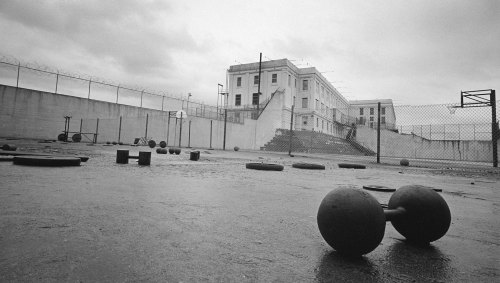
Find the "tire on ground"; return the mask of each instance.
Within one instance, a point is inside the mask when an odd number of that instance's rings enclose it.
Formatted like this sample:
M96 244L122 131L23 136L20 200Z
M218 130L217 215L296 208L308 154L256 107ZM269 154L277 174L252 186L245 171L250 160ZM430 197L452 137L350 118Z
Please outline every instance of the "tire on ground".
M246 168L249 169L259 170L270 171L283 171L284 167L284 166L279 164L261 163L246 163Z
M293 166L291 167L301 169L318 170L325 170L325 166L320 164L308 163L295 163L291 165Z
M44 156L15 156L13 159L13 163L16 165L42 166L56 167L71 166L80 166L81 159L76 157Z
M365 165L357 164L341 163L338 164L339 168L343 168L356 169L365 169L366 167Z

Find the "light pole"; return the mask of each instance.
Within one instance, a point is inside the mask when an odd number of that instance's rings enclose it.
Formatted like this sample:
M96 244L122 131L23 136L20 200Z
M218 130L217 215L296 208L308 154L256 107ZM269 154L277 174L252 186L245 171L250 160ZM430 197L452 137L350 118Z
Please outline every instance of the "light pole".
M186 113L189 113L189 100L192 95L193 94L189 93L188 92L187 103Z
M223 85L219 83L218 86L217 104L217 120L219 117L219 97L221 93L221 89L223 88ZM222 104L222 99L221 101L221 106Z

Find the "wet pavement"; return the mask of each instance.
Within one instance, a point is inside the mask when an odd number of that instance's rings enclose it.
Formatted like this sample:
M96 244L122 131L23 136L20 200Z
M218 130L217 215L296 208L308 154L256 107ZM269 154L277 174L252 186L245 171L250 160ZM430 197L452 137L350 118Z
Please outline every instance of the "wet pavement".
M323 282L327 281L354 282L493 282L499 279L499 202L500 174L489 167L471 172L461 169L458 174L448 174L441 170L376 164L359 160L354 157L329 155L299 155L291 158L284 153L209 150L201 149L200 161L190 161L187 148L179 155L160 155L147 147L113 146L0 140L0 143L17 143L18 150L84 154L92 157L80 167L49 168L14 165L10 162L0 162L0 281L74 281L259 282ZM316 222L317 210L322 199L332 189L343 186L360 188L364 185L380 185L397 188L409 184L417 184L441 188L452 213L452 222L447 235L426 247L411 246L388 222L384 238L378 248L363 257L354 259L343 257L326 244L319 232ZM151 166L140 166L132 159L128 165L114 163L116 150L125 148L135 155L139 151L153 151ZM244 167L246 162L270 162L282 164L286 167L282 172L248 170ZM290 167L295 161L325 164L326 170L304 170ZM365 170L339 169L337 163L355 161L368 166ZM391 193L369 191L382 203L387 203Z

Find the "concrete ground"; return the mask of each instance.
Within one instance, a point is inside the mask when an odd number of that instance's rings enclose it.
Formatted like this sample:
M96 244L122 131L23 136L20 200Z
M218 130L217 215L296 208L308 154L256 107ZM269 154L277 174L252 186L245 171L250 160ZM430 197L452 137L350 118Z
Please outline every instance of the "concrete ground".
M400 167L393 160L381 165L365 158L329 155L298 155L291 157L284 153L207 150L202 148L200 161L190 161L186 149L179 155L157 155L153 149L151 166L139 166L133 161L128 165L115 164L116 149L130 149L131 154L151 149L147 147L113 146L61 143L42 143L24 140L0 140L0 144L9 143L18 145L18 150L59 153L76 153L90 156L90 160L79 167L48 168L14 165L10 162L0 162L0 281L74 281L253 282L469 282L493 282L499 279L499 209L500 171L490 166L480 167L454 166L444 163L439 166ZM316 224L317 210L322 199L332 189L344 186L360 188L364 185L382 185L395 188L408 184L417 184L441 188L452 213L452 224L447 234L427 247L412 246L387 222L385 236L378 249L358 259L345 258L333 250L322 238ZM274 162L286 165L283 172L249 170L244 167L246 162ZM321 163L327 167L323 172L291 168L291 164L297 162ZM355 162L367 165L365 170L341 169L336 165L342 162ZM382 203L387 203L391 193L371 192Z

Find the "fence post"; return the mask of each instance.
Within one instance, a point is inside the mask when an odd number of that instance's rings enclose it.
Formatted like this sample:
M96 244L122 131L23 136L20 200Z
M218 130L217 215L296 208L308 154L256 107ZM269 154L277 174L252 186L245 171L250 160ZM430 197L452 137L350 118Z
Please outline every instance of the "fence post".
M381 102L378 102L378 107L377 124L377 163L380 163L380 124L381 118L380 114L381 112Z
M119 144L121 140L121 134L122 120L122 116L120 116L119 123L119 128L118 139Z
M496 92L495 90L491 90L490 96L490 100L492 112L492 141L493 161L493 167L498 167L498 151L497 144L499 131L497 122L496 113Z
M88 99L90 99L91 84L91 79L89 79L88 95Z
M171 114L170 116L170 111L166 112L168 113L167 126L167 136L166 143L168 147L169 138L169 134L170 122Z
M99 118L97 118L96 127L95 135L95 139L94 143L97 143L98 130L99 126Z
M17 78L16 87L17 89L19 85L20 71L20 62L18 62Z
M191 121L192 123L191 119L189 122L188 135L188 148L191 148L190 144L191 128Z
M294 107L294 103L291 107L291 114L290 125L290 129L289 148L289 154L291 157L292 148L292 144L293 128L293 123Z
M183 115L182 111L181 113L180 123L179 138L179 147L181 147L182 130Z
M212 134L213 124L213 120L210 120L210 145L209 149L213 149L212 146Z
M148 119L149 115L147 113L146 118L146 122L145 133L145 137L147 140L148 125Z
M116 100L116 104L118 104L119 94L119 86L120 88L119 84L117 87Z
M56 78L55 93L56 94L57 94L58 84L58 78L59 74L57 71Z
M226 136L227 120L227 108L225 108L224 115L224 129L223 146L223 150L225 150L226 144Z

